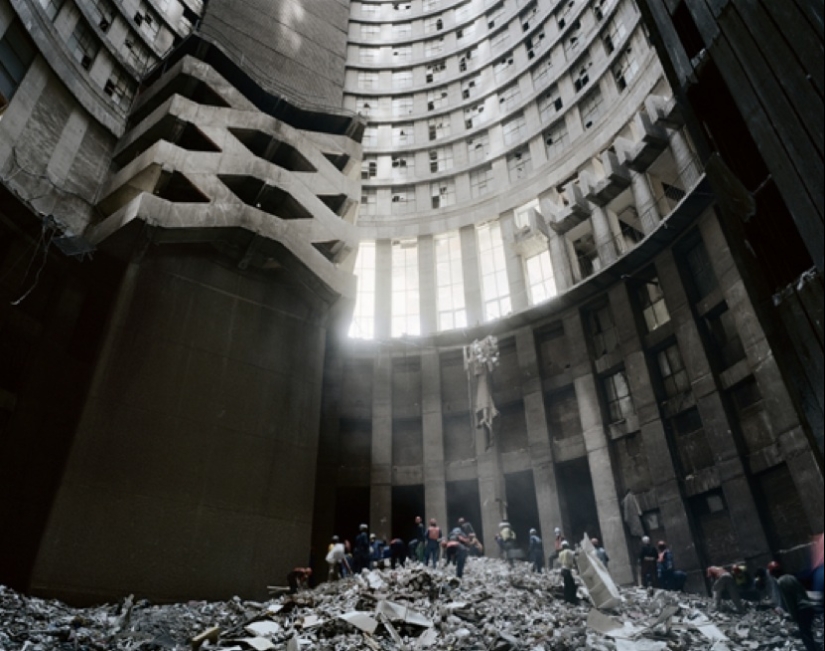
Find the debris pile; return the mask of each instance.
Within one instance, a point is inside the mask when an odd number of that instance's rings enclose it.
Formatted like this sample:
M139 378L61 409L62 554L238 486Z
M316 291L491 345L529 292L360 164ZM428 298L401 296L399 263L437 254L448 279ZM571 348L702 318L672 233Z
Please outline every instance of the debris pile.
M373 571L291 596L286 595L264 603L244 601L237 597L222 603L193 602L163 606L129 598L119 604L78 610L56 601L28 598L0 585L0 648L4 651L75 651L191 649L195 651L414 651L426 649L437 651L746 651L774 649L803 650L791 621L768 608L750 605L745 616L714 611L709 600L691 595L639 589L620 589L621 603L614 611L599 611L588 604L586 588L580 586L581 606L569 606L562 601L562 582L558 573L533 574L523 562L512 569L502 561L480 558L469 563L463 580L456 579L451 570L428 570L419 565L407 569Z

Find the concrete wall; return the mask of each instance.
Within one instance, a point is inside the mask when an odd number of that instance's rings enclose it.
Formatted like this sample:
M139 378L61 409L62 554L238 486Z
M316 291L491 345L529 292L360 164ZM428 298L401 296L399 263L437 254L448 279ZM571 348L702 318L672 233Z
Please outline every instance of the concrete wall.
M130 593L162 600L197 598L223 599L232 594L263 599L267 584L280 582L293 566L308 563L318 437L318 424L326 331L322 320L307 315L312 299L282 283L226 266L206 252L153 250L140 262L130 263L121 286L105 344L37 560L31 590L76 602L114 598Z
M325 471L322 485L328 496L323 511L316 507L315 544L332 536L336 486L360 486L372 495L371 529L382 536L406 532L384 498L390 487L424 480L425 494L442 497L427 501L425 517L443 518L443 497L453 481L475 483L482 508L475 528L491 538L501 514L497 499L507 500L516 516L550 540L554 526L562 526L570 535L599 534L612 557L611 570L620 583L633 581L637 540L624 517L622 501L632 491L641 509L646 533L669 541L694 590L704 590L702 566L744 560L756 566L794 546L804 544L822 524L822 484L816 453L806 442L798 413L783 381L714 209L708 207L706 181L702 181L650 234L646 244L550 302L485 326L418 339L413 347L402 340L343 343L335 347L334 363L328 363L321 455ZM495 372L495 401L501 412L494 452L481 445L467 409L468 382L461 361L461 346L492 332L498 337L502 361ZM654 328L645 325L639 296L646 281L654 282L664 294L669 319ZM619 371L626 377L633 406L618 420L608 409L605 381ZM660 353L675 345L686 368L683 387L672 393L658 363ZM351 423L366 418L362 408L373 398L370 466L362 440L352 435ZM604 331L597 346L591 314L599 312L601 327L613 331L608 344ZM412 418L424 390L425 411L423 432ZM703 247L708 265L697 272L695 246ZM453 512L473 512L472 500L451 507ZM387 399L377 400L369 388L379 386ZM697 295L696 283L706 281L710 291ZM528 487L531 494L508 494L517 486ZM354 474L347 465L357 456L360 471ZM722 333L717 320L726 313L725 322ZM721 355L724 345L736 352Z
M291 0L276 2L261 0L239 3L228 0L214 0L209 3L199 30L205 36L218 44L259 83L292 101L340 109L343 103L344 63L346 58L349 0L314 0L310 2Z

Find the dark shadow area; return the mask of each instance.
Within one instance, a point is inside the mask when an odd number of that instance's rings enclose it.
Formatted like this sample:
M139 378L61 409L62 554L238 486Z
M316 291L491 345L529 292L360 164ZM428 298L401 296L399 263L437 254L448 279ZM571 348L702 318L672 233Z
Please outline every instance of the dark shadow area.
M353 543L358 533L360 524L369 523L370 507L370 487L337 487L334 523L334 535L338 535L342 541L347 540Z
M447 504L448 523L442 523L442 528L448 530L456 526L458 519L462 517L472 524L480 541L484 544L483 533L481 526L481 507L478 483L475 479L458 481L446 482ZM495 555L495 550L490 550L485 545L485 553Z
M601 534L591 474L587 458L581 458L556 465L556 470L564 525L563 530L568 540L573 544L579 544L586 533L591 538L596 537L601 539Z
M425 498L423 485L412 485L410 486L392 486L392 536L400 538L407 543L415 537L415 516L425 517Z
M505 475L505 491L507 502L509 521L517 535L517 541L520 548L526 553L529 542L529 530L533 528L537 529L542 537L540 525L534 478L532 469L520 472ZM549 538L552 532L546 532Z

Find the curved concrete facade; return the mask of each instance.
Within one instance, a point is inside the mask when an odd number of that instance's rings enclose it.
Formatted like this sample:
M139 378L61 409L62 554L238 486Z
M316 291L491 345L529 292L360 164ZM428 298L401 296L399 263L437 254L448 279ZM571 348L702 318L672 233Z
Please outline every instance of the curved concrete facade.
M700 86L653 50L685 27L683 3L648 0L642 12L633 0L411 0L405 2L169 0L0 0L0 360L0 444L0 519L20 534L0 540L0 583L80 603L137 594L155 599L263 597L268 583L321 554L333 532L351 538L362 521L380 536L408 538L416 514L450 527L460 515L471 520L493 554L497 522L507 516L523 541L532 526L548 541L557 525L575 540L586 533L604 540L616 579L630 583L640 533L667 539L698 590L704 564L781 557L794 568L810 535L823 527L821 337L815 325L822 303L821 278L802 243L788 240L773 254L771 240L800 235L774 187L756 148L707 109L732 104L701 52L690 63ZM462 347L491 333L498 337L501 361L493 376L493 397L499 410L492 447L474 427ZM817 51L802 28L796 49ZM725 43L708 34L721 67ZM802 151L797 129L786 152ZM342 335L354 310L352 339ZM767 115L782 115L780 96ZM810 106L800 91L793 106Z

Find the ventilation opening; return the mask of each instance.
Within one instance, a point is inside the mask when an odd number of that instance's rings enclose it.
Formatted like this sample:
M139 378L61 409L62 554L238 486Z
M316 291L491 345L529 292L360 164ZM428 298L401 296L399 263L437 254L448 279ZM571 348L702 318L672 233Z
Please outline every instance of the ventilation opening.
M163 199L171 202L180 203L210 203L209 198L202 192L184 175L177 171L175 172L162 174L155 189L154 194Z
M234 128L228 130L253 153L258 157L268 161L284 169L295 172L313 172L317 171L302 154L290 145L282 142L272 136L257 130Z
M113 158L118 166L123 167L135 159L159 140L165 140L189 151L206 152L221 152L220 148L192 123L182 121L174 115L168 115L149 129L137 139Z
M704 42L701 34L685 1L682 0L673 13L672 18L674 27L689 59L694 59L704 48Z
M242 201L246 204L283 219L311 219L313 215L288 193L281 189L267 184L263 181L254 177L246 176L222 175L218 178Z
M325 258L331 262L337 262L339 256L343 250L344 246L343 242L339 240L331 240L333 241L321 242L316 242L312 244Z
M167 81L164 87L153 97L134 111L129 120L130 128L139 123L171 96L177 94L202 105L227 108L231 105L208 85L202 81L187 75L181 75Z
M340 154L324 153L324 156L340 171L344 171L350 159L349 155L345 154Z
M347 201L347 196L343 194L338 195L322 195L318 198L329 208L339 216L343 216L346 209Z

